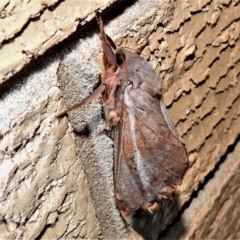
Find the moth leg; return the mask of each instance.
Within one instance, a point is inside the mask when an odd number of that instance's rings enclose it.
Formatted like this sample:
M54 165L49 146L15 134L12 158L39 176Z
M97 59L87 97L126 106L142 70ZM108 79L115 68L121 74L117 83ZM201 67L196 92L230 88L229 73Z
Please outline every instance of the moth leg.
M100 97L102 93L105 89L105 85L103 84L101 84L94 92L84 99L79 103L63 111L58 114L57 113L57 117L61 117L68 112L80 107L83 108L90 104L92 101Z
M122 216L129 225L131 221L131 219L132 214L128 213L130 212L120 210L120 212Z
M111 112L110 110L109 117L109 118L96 134L97 135L104 131L104 130L117 125L120 119L118 111L112 110Z
M145 211L147 211L151 213L151 214L158 208L158 204L155 200L154 202L146 202L143 204L142 204L140 208L144 210Z
M148 207L148 211L152 214L158 207L159 206L157 202L153 202L155 203L151 203L153 204Z
M101 133L106 129L110 128L112 126L110 121L108 119L103 126L96 132L96 135L99 135Z
M161 193L158 194L158 198L161 199L161 198L170 199L171 199L172 201L173 197L172 195L174 191L174 187L172 186L167 185L165 191Z
M119 112L115 110L111 111L110 111L109 115L109 119L111 122L112 126L117 126L119 122L120 118L119 116Z

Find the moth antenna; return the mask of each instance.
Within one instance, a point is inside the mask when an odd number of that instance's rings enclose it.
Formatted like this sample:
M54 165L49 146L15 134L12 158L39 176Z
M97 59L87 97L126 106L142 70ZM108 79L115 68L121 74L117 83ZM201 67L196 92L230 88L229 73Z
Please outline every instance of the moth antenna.
M91 102L100 97L102 93L105 89L105 85L101 84L93 93L84 99L79 103L63 111L58 114L57 113L57 117L61 117L67 113L68 112L78 108L83 108L90 104Z
M136 52L139 50L127 47L122 47L122 49L128 49L139 54L140 56L141 52ZM125 63L124 66L125 73L127 73L127 72L126 69L127 68ZM143 62L141 67L140 68L144 66L144 62ZM123 56L122 53L121 56ZM127 78L127 74L126 75ZM124 61L124 60L123 59L123 61Z
M137 52L142 53L143 49L149 44L149 41L147 40L143 43L137 48Z
M100 32L100 37L104 54L107 58L110 64L113 66L117 67L118 65L116 59L115 52L116 46L111 38L105 33L103 21L101 16L99 12L95 11L95 15L99 26Z
M95 11L95 16L98 23L100 29L104 29L103 21L101 15L98 11Z
M114 42L105 32L104 28L104 24L100 13L96 11L95 12L96 19L97 21L99 26L101 37L103 37L104 39L105 40L108 41L112 48L113 46L113 49L116 49L116 46ZM103 40L102 38L101 39Z
M149 41L148 40L146 41L138 47L136 49L128 47L122 47L122 48L131 50L131 51L135 52L140 55L145 47L148 45Z

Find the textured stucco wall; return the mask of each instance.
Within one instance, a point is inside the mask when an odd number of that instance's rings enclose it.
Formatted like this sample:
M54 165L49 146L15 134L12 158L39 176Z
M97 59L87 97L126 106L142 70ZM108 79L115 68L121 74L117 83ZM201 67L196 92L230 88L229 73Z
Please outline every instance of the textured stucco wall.
M0 5L1 27L0 70L0 135L0 235L5 239L20 237L27 239L39 237L43 239L57 238L104 239L122 239L157 238L161 232L174 218L182 207L186 208L193 200L193 192L198 191L199 186L217 165L221 157L226 153L228 146L235 142L239 134L240 94L240 45L239 38L240 6L238 1L231 0L171 1L150 0L128 1L88 1L76 1L39 1L21 2L3 1ZM68 118L57 119L55 114L64 108L64 104L71 105L79 101L90 93L98 81L99 67L98 63L100 46L96 21L92 20L94 9L106 9L104 16L107 32L120 45L133 48L148 38L149 44L143 51L142 57L150 61L163 81L164 87L164 99L174 123L186 142L191 165L184 179L182 186L177 189L175 201L161 201L159 210L153 215L134 220L132 228L127 228L115 206L113 191L112 166L112 140L105 134L96 136L95 132L100 128L104 121L100 100L90 105L87 109L70 112ZM225 160L228 167L234 163L234 169L218 187L205 201L210 204L195 204L201 216L191 211L192 217L191 224L189 218L185 218L184 233L183 237L214 238L218 233L208 229L210 222L216 230L226 208L226 214L235 207L236 216L240 214L234 203L239 196L239 191L234 192L234 184L239 181L238 177L239 156L235 155L233 162ZM227 189L233 193L229 204L233 207L227 207L227 197L223 193ZM58 44L72 33L77 30L65 43ZM221 214L213 214L216 209L221 209ZM209 219L205 228L203 218ZM229 230L237 228L225 227ZM215 194L215 199L209 198ZM211 212L212 216L206 217Z

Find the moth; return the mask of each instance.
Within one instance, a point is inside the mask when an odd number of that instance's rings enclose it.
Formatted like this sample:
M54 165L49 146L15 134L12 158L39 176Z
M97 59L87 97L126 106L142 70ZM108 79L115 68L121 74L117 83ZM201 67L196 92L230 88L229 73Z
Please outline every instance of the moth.
M188 167L188 160L187 153L184 142L176 130L167 112L163 102L161 81L150 64L141 57L138 53L127 48L117 48L113 40L105 33L103 21L100 14L96 11L96 18L98 22L100 30L100 36L103 52L103 69L100 76L101 80L100 86L90 95L84 99L78 104L61 112L58 116L62 116L67 112L79 107L86 107L89 103L102 96L103 105L107 116L107 120L101 131L112 127L114 139L114 178L116 203L123 217L129 224L132 217L139 208L150 213L157 209L159 200L163 198L172 199L172 195L176 186L181 184L184 175Z

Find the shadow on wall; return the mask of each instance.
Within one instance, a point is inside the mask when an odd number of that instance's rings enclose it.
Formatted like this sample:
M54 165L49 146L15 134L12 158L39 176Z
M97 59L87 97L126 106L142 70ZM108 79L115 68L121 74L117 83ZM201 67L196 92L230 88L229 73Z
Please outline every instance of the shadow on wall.
M176 197L175 196L174 200L162 199L159 203L159 207L157 211L152 214L147 213L143 211L141 211L137 212L133 218L133 221L132 228L141 235L144 239L149 240L154 240L161 239L161 234L167 226L167 223L172 222L170 221L176 217L172 214L175 214L180 211L181 207L178 203L178 198ZM186 231L184 227L179 221L179 225L178 228L182 230L178 232L182 234Z

